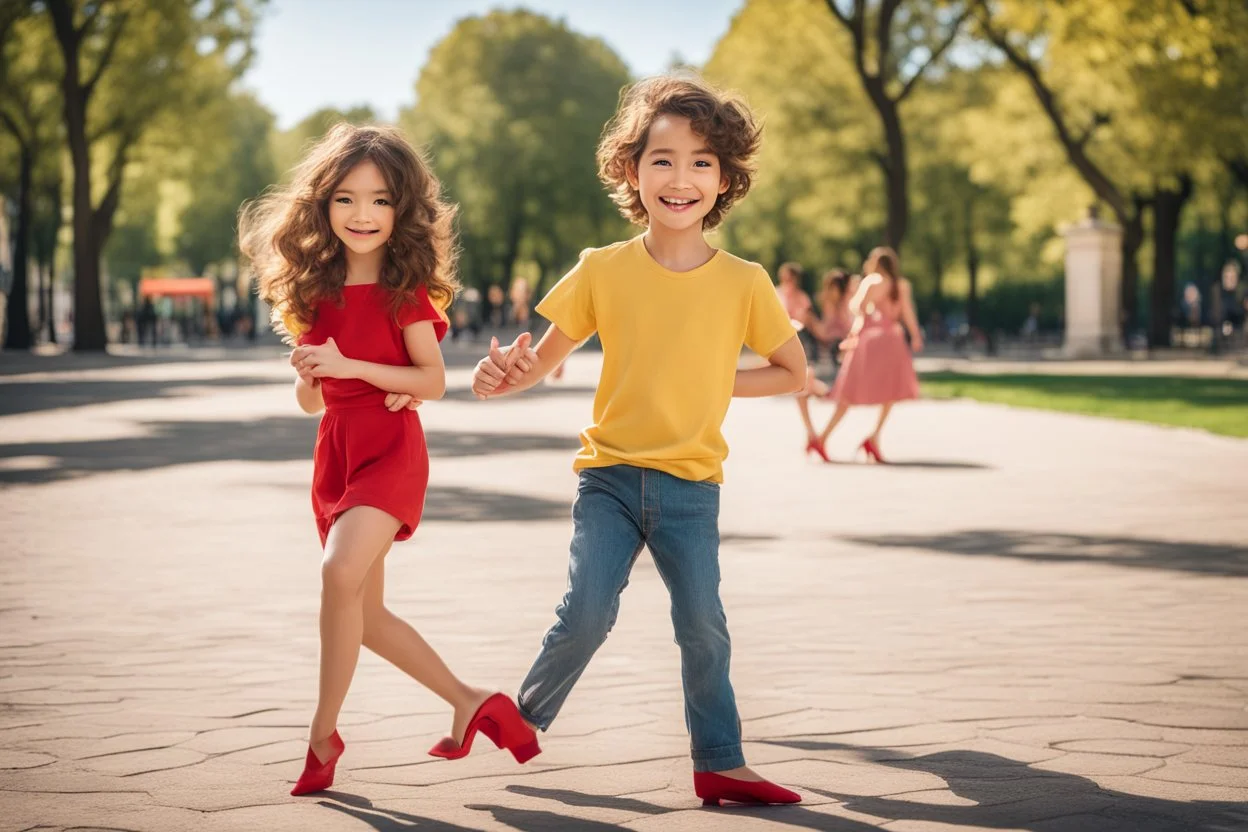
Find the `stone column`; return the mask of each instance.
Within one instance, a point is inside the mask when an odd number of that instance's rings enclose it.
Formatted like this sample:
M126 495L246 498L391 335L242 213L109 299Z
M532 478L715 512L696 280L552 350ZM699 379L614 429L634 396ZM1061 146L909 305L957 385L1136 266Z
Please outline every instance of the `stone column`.
M1119 226L1098 219L1093 210L1086 219L1063 230L1067 246L1065 265L1065 326L1064 353L1071 357L1095 356L1121 351L1121 245L1122 231Z

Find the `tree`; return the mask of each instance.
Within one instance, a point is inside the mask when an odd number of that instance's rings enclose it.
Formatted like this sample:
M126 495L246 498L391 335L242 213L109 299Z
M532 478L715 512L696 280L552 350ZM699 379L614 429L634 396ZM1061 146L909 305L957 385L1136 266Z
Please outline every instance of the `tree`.
M192 274L203 274L207 266L232 258L236 253L236 218L240 204L254 197L278 179L272 149L273 115L251 95L244 93L223 98L207 115L204 121L214 127L198 138L189 171L190 201L181 215L181 229L176 242L176 254L189 265Z
M460 222L465 282L480 286L496 281L511 281L517 261L525 255L549 268L564 264L586 245L603 242L620 224L596 177L595 146L603 126L612 114L619 90L629 79L625 65L602 41L572 32L563 24L527 11L497 12L461 20L447 37L435 46L416 83L417 104L400 116L400 124L418 143L427 145L451 197L461 203Z
M820 5L809 0L759 0L745 4L717 45L703 72L716 85L741 92L765 128L751 194L728 215L723 231L728 247L773 269L788 260L856 267L868 250L881 241L886 218L885 195L875 168L878 130L874 112L857 80L843 32Z
M29 317L29 264L36 221L36 204L48 188L59 188L59 177L47 174L59 161L57 67L51 49L51 36L45 23L36 17L30 7L23 4L10 4L0 11L0 129L8 132L17 147L17 211L13 231L13 253L14 271L10 302L7 306L4 347L11 349L28 349L33 343L34 330Z
M374 110L365 104L345 110L330 107L317 110L303 119L293 127L273 134L271 146L271 155L275 169L282 176L289 175L307 147L325 135L331 127L340 122L361 125L375 123L379 120Z
M107 343L100 288L100 258L120 201L124 173L132 149L155 119L177 106L198 103L197 77L205 66L226 67L237 75L248 64L257 0L216 0L210 3L188 3L176 0L45 0L64 63L61 85L67 138L73 169L72 189L75 287L75 350L103 350ZM97 200L93 196L93 155L106 154L104 195Z
M855 0L849 5L843 0L825 0L828 11L851 35L854 66L862 85L878 115L885 139L885 152L877 157L885 178L888 214L884 240L894 249L901 250L909 223L909 195L906 145L900 107L928 72L954 43L972 9L971 2L935 2L931 0Z
M1227 63L1243 52L1234 45L1248 13L1231 1L1183 2L1176 0L1139 0L1130 4L1107 4L1084 0L1038 3L976 1L976 19L981 30L1029 84L1069 162L1123 227L1123 306L1127 331L1134 330L1138 316L1139 252L1145 238L1145 211L1154 209L1154 260L1149 339L1154 346L1168 344L1175 288L1176 236L1184 207L1193 192L1193 171L1212 150L1208 137L1217 133L1209 119L1240 126L1229 132L1243 132L1243 86L1223 88Z

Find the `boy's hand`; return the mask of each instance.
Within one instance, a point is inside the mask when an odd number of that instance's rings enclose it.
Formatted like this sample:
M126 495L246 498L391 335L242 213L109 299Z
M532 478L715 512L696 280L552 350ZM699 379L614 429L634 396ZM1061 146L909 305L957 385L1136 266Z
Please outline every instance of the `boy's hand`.
M304 346L296 348L292 355L292 363L301 373L306 372L316 379L325 378L345 379L354 377L351 370L352 362L342 354L332 336L324 344L315 346Z
M424 402L409 394L397 393L390 393L385 397L384 406L391 412L397 412L404 409L415 410Z
M500 348L497 339L492 336L489 354L479 362L473 376L472 392L480 399L485 399L519 383L523 378L536 364L538 357L535 351L530 347L532 336L527 332L522 332L513 344L504 348Z

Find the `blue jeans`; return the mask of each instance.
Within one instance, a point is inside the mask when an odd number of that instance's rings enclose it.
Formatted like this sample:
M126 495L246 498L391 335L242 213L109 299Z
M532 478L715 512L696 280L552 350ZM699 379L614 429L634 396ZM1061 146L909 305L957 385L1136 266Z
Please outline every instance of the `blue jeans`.
M544 636L540 652L519 691L518 704L524 718L546 731L596 650L603 644L618 615L619 599L642 546L648 546L671 597L671 617L681 654L686 723L691 735L695 771L720 771L744 765L738 714L729 676L731 645L719 593L718 532L719 486L713 483L687 481L657 470L618 465L582 470L573 509L574 530L570 548L568 588L556 612L558 620Z

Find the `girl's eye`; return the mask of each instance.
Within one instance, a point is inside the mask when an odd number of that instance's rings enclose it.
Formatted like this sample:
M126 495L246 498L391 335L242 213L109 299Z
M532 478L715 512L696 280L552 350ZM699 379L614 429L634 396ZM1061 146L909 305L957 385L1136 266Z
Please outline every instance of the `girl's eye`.
M695 163L696 166L711 167L711 163L705 160L700 160Z
M654 161L654 165L658 166L659 165L663 165L670 166L671 163L665 159L659 159Z
M350 204L350 198L343 196L345 197L339 197L335 199L335 202L339 204Z
M390 202L384 198L380 198L375 200L375 204L378 204L384 206L389 206Z

